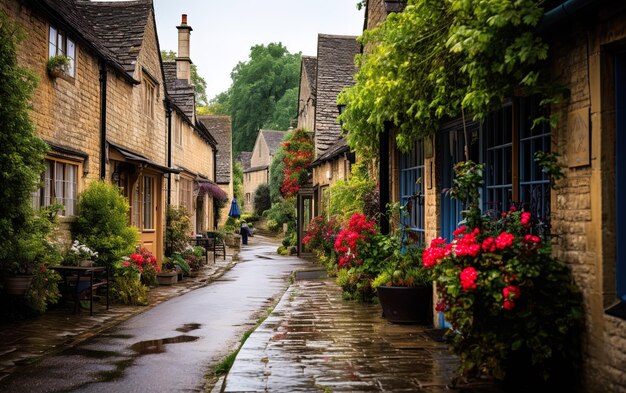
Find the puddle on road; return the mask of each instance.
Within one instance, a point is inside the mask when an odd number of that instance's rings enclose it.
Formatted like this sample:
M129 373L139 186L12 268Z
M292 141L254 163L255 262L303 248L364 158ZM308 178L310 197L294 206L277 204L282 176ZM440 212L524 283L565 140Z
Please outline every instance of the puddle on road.
M165 345L170 344L189 342L195 341L199 339L199 337L193 336L182 335L180 336L163 339L143 341L132 345L130 348L134 351L141 355L161 353L165 352Z
M201 324L197 323L187 323L180 327L175 330L181 332L185 333L190 332L190 331L199 329L201 326Z

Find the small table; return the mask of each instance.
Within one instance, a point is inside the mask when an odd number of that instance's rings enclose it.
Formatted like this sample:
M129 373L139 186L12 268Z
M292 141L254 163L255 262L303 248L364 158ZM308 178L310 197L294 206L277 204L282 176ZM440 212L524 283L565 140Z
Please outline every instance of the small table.
M54 266L50 268L58 272L62 276L65 287L65 296L71 296L75 303L73 312L77 313L81 294L87 294L90 304L90 316L93 316L93 295L95 290L100 287L106 287L106 301L107 311L109 308L109 276L107 268L100 266L87 267L77 266ZM87 280L81 280L81 278L88 278L88 285L81 285L81 282L87 283ZM103 272L107 272L105 277L99 277Z

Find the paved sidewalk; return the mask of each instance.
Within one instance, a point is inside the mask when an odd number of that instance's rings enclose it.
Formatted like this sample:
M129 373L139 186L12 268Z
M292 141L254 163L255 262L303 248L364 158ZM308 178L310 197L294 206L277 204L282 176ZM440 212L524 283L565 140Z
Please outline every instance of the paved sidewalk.
M131 306L111 305L109 311L104 304L94 305L94 314L91 318L88 311L82 310L75 315L71 309L60 307L49 310L38 318L22 321L0 324L0 381L23 367L45 356L75 345L136 315L149 309L166 300L186 293L190 291L207 285L221 276L237 262L237 257L232 248L227 248L226 260L219 256L213 264L213 255L209 256L210 263L199 270L195 277L188 277L172 286L159 286L150 290L150 300L148 306Z
M336 392L383 391L430 392L453 391L493 393L501 392L489 379L452 387L458 361L442 340L436 340L438 331L417 325L394 325L381 318L380 306L343 301L340 288L330 279L299 280L290 287L272 313L244 344L222 386L223 392Z

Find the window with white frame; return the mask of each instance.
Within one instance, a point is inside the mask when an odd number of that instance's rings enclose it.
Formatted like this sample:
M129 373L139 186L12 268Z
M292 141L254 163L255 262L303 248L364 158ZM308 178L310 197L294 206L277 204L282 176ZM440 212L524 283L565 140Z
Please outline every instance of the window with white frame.
M50 26L49 31L49 58L56 56L66 56L69 60L69 64L65 70L66 74L72 77L75 77L76 67L76 46L74 40L68 37L65 32L53 26Z
M66 216L70 216L75 215L76 211L77 195L78 164L63 161L59 161L52 159L45 159L45 170L42 176L42 187L32 193L32 206L37 209L56 203L61 203L64 207L62 214Z

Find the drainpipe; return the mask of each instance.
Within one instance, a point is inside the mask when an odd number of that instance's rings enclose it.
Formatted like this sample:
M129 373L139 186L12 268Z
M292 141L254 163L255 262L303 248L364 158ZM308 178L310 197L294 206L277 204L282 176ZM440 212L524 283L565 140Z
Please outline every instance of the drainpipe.
M594 0L567 0L558 6L545 13L541 20L539 24L539 29L542 30L550 27L560 22L566 18L570 17L583 8L588 5L594 3Z
M106 143L107 134L106 130L107 98L107 77L108 73L107 68L107 62L105 59L101 59L100 64L100 134L100 179L104 180L106 176Z
M167 164L168 168L172 167L172 114L172 107L170 101L166 98L166 107L167 129L167 136L168 140L167 144L168 148L167 157ZM169 207L171 204L171 181L172 173L169 173L167 177L167 206Z

